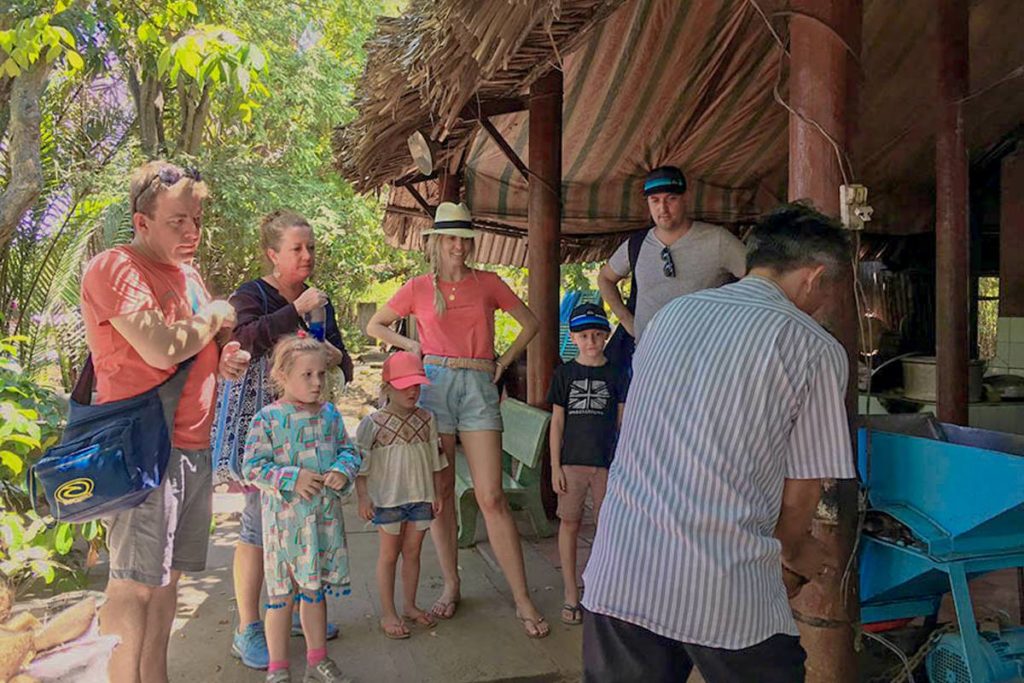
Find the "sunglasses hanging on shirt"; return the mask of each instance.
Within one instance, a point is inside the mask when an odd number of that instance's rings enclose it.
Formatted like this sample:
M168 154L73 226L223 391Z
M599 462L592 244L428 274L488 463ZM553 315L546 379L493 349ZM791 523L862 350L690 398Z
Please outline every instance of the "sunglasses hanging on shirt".
M669 247L666 246L662 249L660 254L663 262L663 274L669 278L674 278L676 274L675 266L672 257Z

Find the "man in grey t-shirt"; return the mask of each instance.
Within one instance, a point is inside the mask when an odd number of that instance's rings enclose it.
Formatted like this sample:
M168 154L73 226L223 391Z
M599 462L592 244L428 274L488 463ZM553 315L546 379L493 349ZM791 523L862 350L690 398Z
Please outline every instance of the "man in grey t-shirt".
M646 326L657 311L677 297L705 289L717 287L744 276L746 251L743 243L722 227L693 220L687 215L686 181L682 172L676 167L659 167L650 172L644 181L644 192L655 227L645 235L636 263L635 279L637 290L635 312L629 312L618 288L618 282L630 275L629 241L623 242L598 274L598 282L600 293L629 333L639 340Z

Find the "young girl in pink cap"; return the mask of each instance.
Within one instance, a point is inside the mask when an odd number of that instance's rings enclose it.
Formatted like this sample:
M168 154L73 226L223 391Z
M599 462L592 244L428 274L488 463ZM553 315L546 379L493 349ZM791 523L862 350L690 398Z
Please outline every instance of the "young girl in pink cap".
M382 368L383 396L381 409L362 420L357 430L356 441L363 454L363 461L356 483L360 515L377 526L381 540L376 574L382 603L381 631L390 639L404 639L410 636L405 620L427 627L435 626L434 618L415 604L420 570L420 554L424 536L434 517L441 509L441 501L434 496L441 472L448 464L439 449L437 424L431 412L417 406L421 385L429 384L422 363L415 354L399 351L389 357ZM398 556L402 557L403 610L399 613L395 606L394 589Z

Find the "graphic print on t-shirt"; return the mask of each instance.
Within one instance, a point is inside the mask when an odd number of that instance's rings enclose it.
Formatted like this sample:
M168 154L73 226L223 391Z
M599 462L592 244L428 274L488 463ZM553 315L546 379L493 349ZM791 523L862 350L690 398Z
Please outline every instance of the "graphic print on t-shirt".
M573 414L602 414L606 409L611 397L606 381L586 378L571 381L567 410Z

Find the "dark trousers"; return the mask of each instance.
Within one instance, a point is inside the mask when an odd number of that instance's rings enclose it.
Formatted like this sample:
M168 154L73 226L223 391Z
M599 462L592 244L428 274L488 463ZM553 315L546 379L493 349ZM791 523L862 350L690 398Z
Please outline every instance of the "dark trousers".
M779 634L751 647L739 650L729 650L693 645L666 638L641 627L607 616L583 610L583 659L585 683L685 683L695 665L707 683L802 683L805 679L805 653L796 637Z

